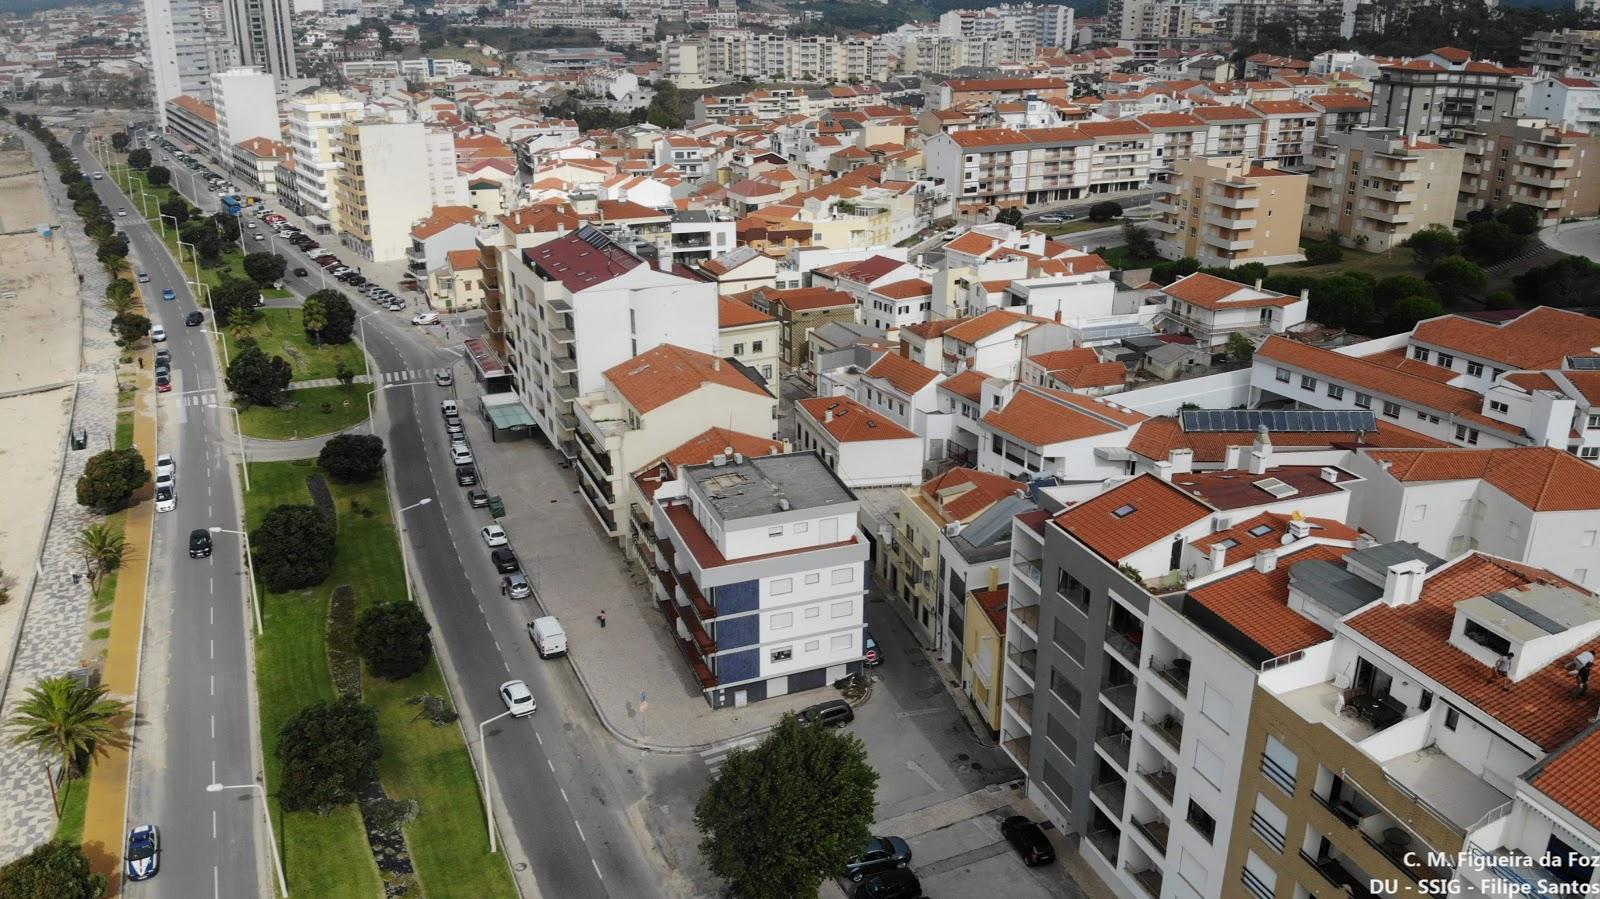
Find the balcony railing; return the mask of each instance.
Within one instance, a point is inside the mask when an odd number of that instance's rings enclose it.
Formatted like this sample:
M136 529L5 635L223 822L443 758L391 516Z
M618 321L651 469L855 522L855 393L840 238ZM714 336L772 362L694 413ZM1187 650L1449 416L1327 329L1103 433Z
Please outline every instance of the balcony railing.
M1115 630L1108 627L1105 639L1107 647L1132 665L1136 667L1139 663L1140 649L1140 643L1135 641L1130 635ZM1134 632L1139 634L1142 638L1142 632Z
M1017 666L1031 683L1036 678L1036 665L1037 649L1026 650L1014 649L1008 649L1007 656L1013 664Z
M1097 738L1096 743L1115 764L1124 771L1128 770L1131 747L1131 736L1129 732L1124 731L1118 733L1106 734Z
M1117 864L1120 835L1115 829L1103 829L1088 833L1088 841L1100 855L1113 865Z
M1187 698L1190 680L1190 660L1181 658L1166 664L1161 664L1152 659L1150 667L1155 674L1170 685L1182 696Z
M1251 829L1276 851L1281 852L1285 848L1286 837L1284 833L1258 813L1252 812L1250 824Z
M1152 899L1160 899L1162 884L1162 876L1159 870L1153 866L1135 872L1131 865L1125 867L1134 883L1139 886L1143 893Z
M1133 717L1137 690L1137 685L1131 683L1117 686L1102 686L1102 694L1110 704L1131 721Z
M1014 552L1012 558L1012 570L1022 575L1037 589L1042 589L1042 565L1040 559L1028 559Z
M1175 794L1176 778L1174 772L1165 768L1152 770L1148 770L1141 767L1136 773L1170 804L1173 800Z
M1165 820L1158 816L1149 821L1141 822L1136 820L1132 822L1135 829L1144 836L1159 852L1164 857L1166 850L1170 827Z
M1112 779L1093 786L1091 790L1091 795L1097 798L1114 819L1120 820L1126 796L1126 785L1119 780Z
M1030 727L1033 719L1033 693L1014 694L1009 696L1005 701L1007 706L1019 719Z
M1171 716L1164 716L1160 719L1154 718L1148 714L1141 715L1143 723L1169 744L1174 749L1180 748L1183 730L1182 722Z
M1018 736L1012 739L1002 742L1002 746L1018 764L1021 769L1025 771L1029 769L1031 753L1031 738L1027 736Z

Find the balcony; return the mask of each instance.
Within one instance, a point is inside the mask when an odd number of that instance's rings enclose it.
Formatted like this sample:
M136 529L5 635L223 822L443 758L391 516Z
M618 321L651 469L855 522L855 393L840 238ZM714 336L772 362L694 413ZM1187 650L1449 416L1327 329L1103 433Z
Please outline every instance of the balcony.
M1119 630L1108 626L1105 641L1106 646L1128 663L1134 666L1139 665L1140 645L1143 634L1141 629Z
M1162 876L1157 867L1153 866L1136 871L1131 866L1124 866L1129 876L1133 881L1149 899L1160 899L1162 884Z
M1020 735L1011 739L1002 741L1001 746L1016 763L1021 770L1029 771L1031 752L1031 737L1024 735Z
M1170 825L1158 814L1147 822L1133 821L1133 827L1138 832L1156 849L1159 857L1165 857L1170 830Z
M1415 215L1409 212L1391 211L1371 209L1362 209L1358 211L1361 216L1377 221L1397 225L1409 224L1415 220Z
M1175 234L1181 229L1181 225L1177 222L1158 218L1153 218L1146 221L1143 226L1149 229L1168 234Z
M1235 196L1213 191L1208 197L1208 201L1218 206L1230 209L1241 210L1257 208L1260 204L1259 198Z
M1120 712L1127 720L1132 721L1134 717L1134 710L1137 691L1137 685L1132 683L1115 686L1103 686L1101 696L1115 709Z
M1031 731L1031 724L1033 716L1033 695L1030 691L1026 693L1011 693L1005 700L1006 705L1026 728Z
M1549 169L1570 169L1576 164L1573 157L1530 153L1523 151L1519 151L1514 155L1518 163Z
M1180 657L1174 659L1169 663L1159 663L1153 656L1150 661L1150 670L1178 692L1179 696L1187 698L1189 688L1191 663L1189 659Z
M1032 686L1036 676L1036 665L1037 649L1024 650L1007 648L1007 659L1024 675L1030 686Z
M1149 204L1149 211L1152 216L1158 216L1179 213L1179 207L1174 204L1163 201L1159 199L1154 199Z
M1141 714L1142 723L1176 751L1181 747L1183 728L1183 721L1176 716L1169 714L1157 718L1147 714Z
M1208 212L1204 217L1205 223L1224 230L1233 231L1247 230L1256 227L1256 220L1252 218L1231 218Z
M1137 769L1138 776L1170 805L1174 799L1176 782L1175 772L1165 768L1150 770L1141 767Z
M1037 604L1029 605L1020 605L1013 603L1010 608L1012 616L1029 631L1034 635L1037 635L1039 626L1039 608Z
M1120 732L1104 734L1096 739L1096 746L1122 771L1128 771L1131 746L1131 734L1125 730Z
M577 370L575 357L563 355L555 355L551 360L555 369L564 374L574 374Z
M1338 853L1320 858L1314 857L1301 849L1298 854L1302 860L1318 872L1337 891L1343 890L1345 895L1360 897L1364 899L1377 899L1377 894L1370 889L1371 878Z
M1533 186L1538 188L1552 190L1562 190L1567 188L1571 183L1569 178L1552 176L1548 171L1530 174L1518 174L1514 176L1514 180L1519 183Z
M1121 780L1113 778L1096 785L1091 790L1091 794L1112 817L1120 819L1126 795L1126 786Z
M1219 235L1205 234L1202 241L1209 246L1213 246L1225 251L1234 252L1245 251L1251 249L1255 246L1255 241L1248 239L1233 239Z
M1042 564L1040 559L1027 559L1019 553L1013 551L1012 558L1012 571L1020 575L1037 591L1042 590Z
M1367 188L1367 195L1373 198L1394 203L1408 203L1416 201L1418 196L1415 192L1399 190L1393 190L1377 188Z
M1106 828L1093 831L1089 833L1087 838L1090 845L1110 864L1115 865L1117 861L1120 841L1120 834L1113 828Z

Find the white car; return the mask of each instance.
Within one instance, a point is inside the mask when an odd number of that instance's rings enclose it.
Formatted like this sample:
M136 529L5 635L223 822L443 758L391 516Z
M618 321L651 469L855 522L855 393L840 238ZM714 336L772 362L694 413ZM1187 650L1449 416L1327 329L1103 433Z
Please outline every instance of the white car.
M265 234L257 233L252 233L252 238L256 241L261 242L266 240Z
M434 312L423 312L417 314L411 319L411 323L415 325L429 325L438 323L440 317L438 313Z
M474 461L472 453L468 447L461 445L455 445L450 448L450 452L453 464L458 465L463 465L470 464Z
M952 240L960 236L964 233L962 229L956 228L945 231L941 237L942 240Z
M176 504L174 492L170 486L158 488L155 493L155 503L157 512L169 512L174 510Z
M171 473L160 473L159 470L155 480L155 487L158 491L164 489L172 489L174 485L175 481Z
M498 525L490 525L481 528L481 534L486 544L490 547L504 546L508 544L508 538L503 528Z
M116 214L120 217L126 217L127 213L127 208L119 208Z
M537 708L537 704L526 684L519 680L504 682L499 689L501 699L513 717L522 717L533 714Z
M104 180L104 174L100 172L97 172L92 175L93 180Z
M167 334L164 328L160 326L155 326L149 331L149 336L152 343L160 343L167 341Z
M162 453L158 455L156 461L156 474L158 478L165 476L169 478L175 477L175 463L171 454Z

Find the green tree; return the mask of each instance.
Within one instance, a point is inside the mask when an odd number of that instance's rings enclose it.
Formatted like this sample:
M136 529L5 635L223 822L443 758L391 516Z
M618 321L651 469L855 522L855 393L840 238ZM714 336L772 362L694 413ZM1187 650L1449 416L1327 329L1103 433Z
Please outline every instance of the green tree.
M58 818L62 810L54 786L59 779L74 779L82 776L91 761L106 749L126 744L125 732L117 720L128 713L127 703L106 697L107 689L102 686L90 686L68 675L41 679L28 690L7 721L13 744L30 748L45 760Z
M1132 220L1125 220L1122 228L1126 248L1130 256L1136 260L1152 260L1158 258L1155 242L1148 230L1133 224Z
M235 308L232 312L227 323L228 333L239 346L249 346L255 343L253 332L255 326L262 318L259 308L251 306Z
M292 368L281 356L268 357L258 346L246 346L233 357L227 369L225 380L226 386L239 398L252 405L271 406L275 404L292 379Z
M1306 262L1311 265L1323 265L1335 263L1341 261L1343 257L1343 250L1336 244L1326 241L1319 241L1307 244L1304 249Z
M329 439L318 454L318 465L334 480L343 483L356 483L369 481L381 474L385 449L382 438L375 435L343 434Z
M1113 200L1105 200L1093 204L1088 211L1088 218L1095 222L1108 222L1122 215L1124 210L1121 204Z
M115 255L107 255L99 258L105 273L113 280L119 279L122 274L129 270L129 262L125 256Z
M222 243L235 243L240 239L241 231L238 217L226 212L219 212L212 215L210 219L214 226Z
M103 896L107 885L106 878L91 871L90 864L80 845L63 840L53 840L37 847L29 853L0 868L0 897L7 899L98 899Z
M1456 302L1469 295L1480 292L1487 286L1487 277L1483 269L1476 264L1460 256L1451 256L1441 260L1426 273L1426 280L1433 285L1440 302Z
M1230 336L1226 346L1227 353L1235 362L1247 364L1252 361L1255 350L1254 344L1247 336L1240 332L1236 332Z
M1375 310L1372 298L1372 285L1367 281L1350 273L1340 273L1320 279L1310 286L1310 304L1309 313L1312 318L1325 324L1346 329L1360 329L1373 319Z
M146 179L151 186L158 187L166 186L171 183L171 171L167 167L156 165L152 165L146 172Z
M1176 260L1165 260L1155 264L1152 268L1151 279L1162 285L1170 284L1179 279L1200 270L1200 262L1194 257L1183 257Z
M382 753L375 710L352 699L346 698L307 707L290 719L280 731L276 754L283 763L282 778L276 794L280 805L288 811L311 810L324 815L336 807L354 802L361 791L377 779L377 762Z
M371 606L361 613L356 623L355 646L358 653L366 662L371 673L387 680L402 680L424 670L431 657L430 626L420 606L406 601L392 601Z
M279 593L306 588L321 583L331 571L336 551L335 534L327 516L315 507L304 505L279 505L268 511L250 537L252 553L257 572L263 583L270 591Z
M1427 296L1414 296L1400 299L1390 309L1385 318L1386 328L1392 333L1409 332L1418 322L1446 314L1438 300Z
M258 285L267 286L282 278L288 265L282 256L272 253L250 253L243 258L243 269L246 275Z
M146 316L133 312L127 312L114 316L111 325L111 332L116 335L118 345L125 347L131 346L144 338L151 331L151 322Z
M127 164L132 168L138 170L143 170L148 168L151 164L151 155L149 150L141 148L130 151L127 155Z
M1525 238L1517 234L1506 223L1497 220L1472 223L1461 234L1462 254L1475 261L1485 264L1491 264L1505 260L1519 252L1525 242Z
M139 305L133 294L133 287L131 283L123 279L118 279L108 283L102 305L116 316L132 312Z
M336 291L326 291L331 295L324 300L326 319L322 332L322 338L324 343L340 345L351 343L357 319L356 311L344 294Z
M1525 204L1512 203L1499 211L1496 215L1497 220L1508 227L1515 234L1522 236L1529 236L1537 232L1541 225L1541 215L1538 210Z
M727 882L733 893L746 899L815 899L821 881L839 872L869 839L878 775L867 762L864 746L857 737L825 727L801 724L793 715L786 715L757 747L733 750L695 807L695 823L703 838L699 846L712 872Z
M223 241L212 221L204 218L193 218L181 227L180 234L181 239L192 246L203 267L214 268L220 261L223 245Z
M1378 282L1374 291L1374 298L1380 309L1386 309L1400 299L1410 296L1431 296L1434 288L1424 279L1409 275L1394 275L1385 278Z
M213 317L220 326L228 326L244 310L254 310L261 302L261 293L253 282L224 275L218 287L211 291L210 301Z
M150 476L141 453L135 448L105 450L90 458L76 484L76 497L79 504L97 513L106 514L122 509L137 489L149 481Z
M1460 249L1460 242L1455 233L1444 226L1433 225L1416 232L1404 241L1402 245L1412 250L1419 262L1425 266L1429 266L1446 257L1458 253Z
M96 523L81 530L75 539L76 547L85 564L85 570L90 580L91 592L97 592L104 575L120 570L132 551L123 533L105 523Z
M113 149L119 152L126 151L130 143L130 138L128 134L124 132L118 132L111 135L111 144Z
M996 223L1006 224L1014 226L1021 226L1023 219L1023 214L1020 208L1016 207L1006 207L996 214L995 219Z
M161 214L172 217L180 227L187 222L190 216L190 206L183 198L175 195L160 204L159 210Z
M320 345L322 334L328 323L327 295L333 291L319 291L308 296L302 305L301 313L302 325L306 335L315 344Z
M1566 308L1600 306L1600 265L1584 256L1564 256L1554 262L1531 269L1512 278L1517 305L1527 307L1546 305Z

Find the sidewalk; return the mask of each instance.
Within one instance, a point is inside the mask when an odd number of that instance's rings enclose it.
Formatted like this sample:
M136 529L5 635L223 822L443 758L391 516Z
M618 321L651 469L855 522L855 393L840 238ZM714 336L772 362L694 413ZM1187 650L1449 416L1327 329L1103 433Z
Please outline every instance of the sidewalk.
M138 493L125 518L124 535L132 551L120 571L112 610L111 629L101 680L110 697L129 701L137 717L138 671L141 657L144 611L152 545L154 517L153 489L148 485ZM133 743L109 749L92 765L82 844L94 871L111 879L106 896L117 896L125 824L130 761ZM138 390L135 402L134 443L152 470L157 449L157 401L147 357L147 366L137 371ZM125 717L118 722L132 739L132 722ZM149 357L149 350L141 350L139 355Z

